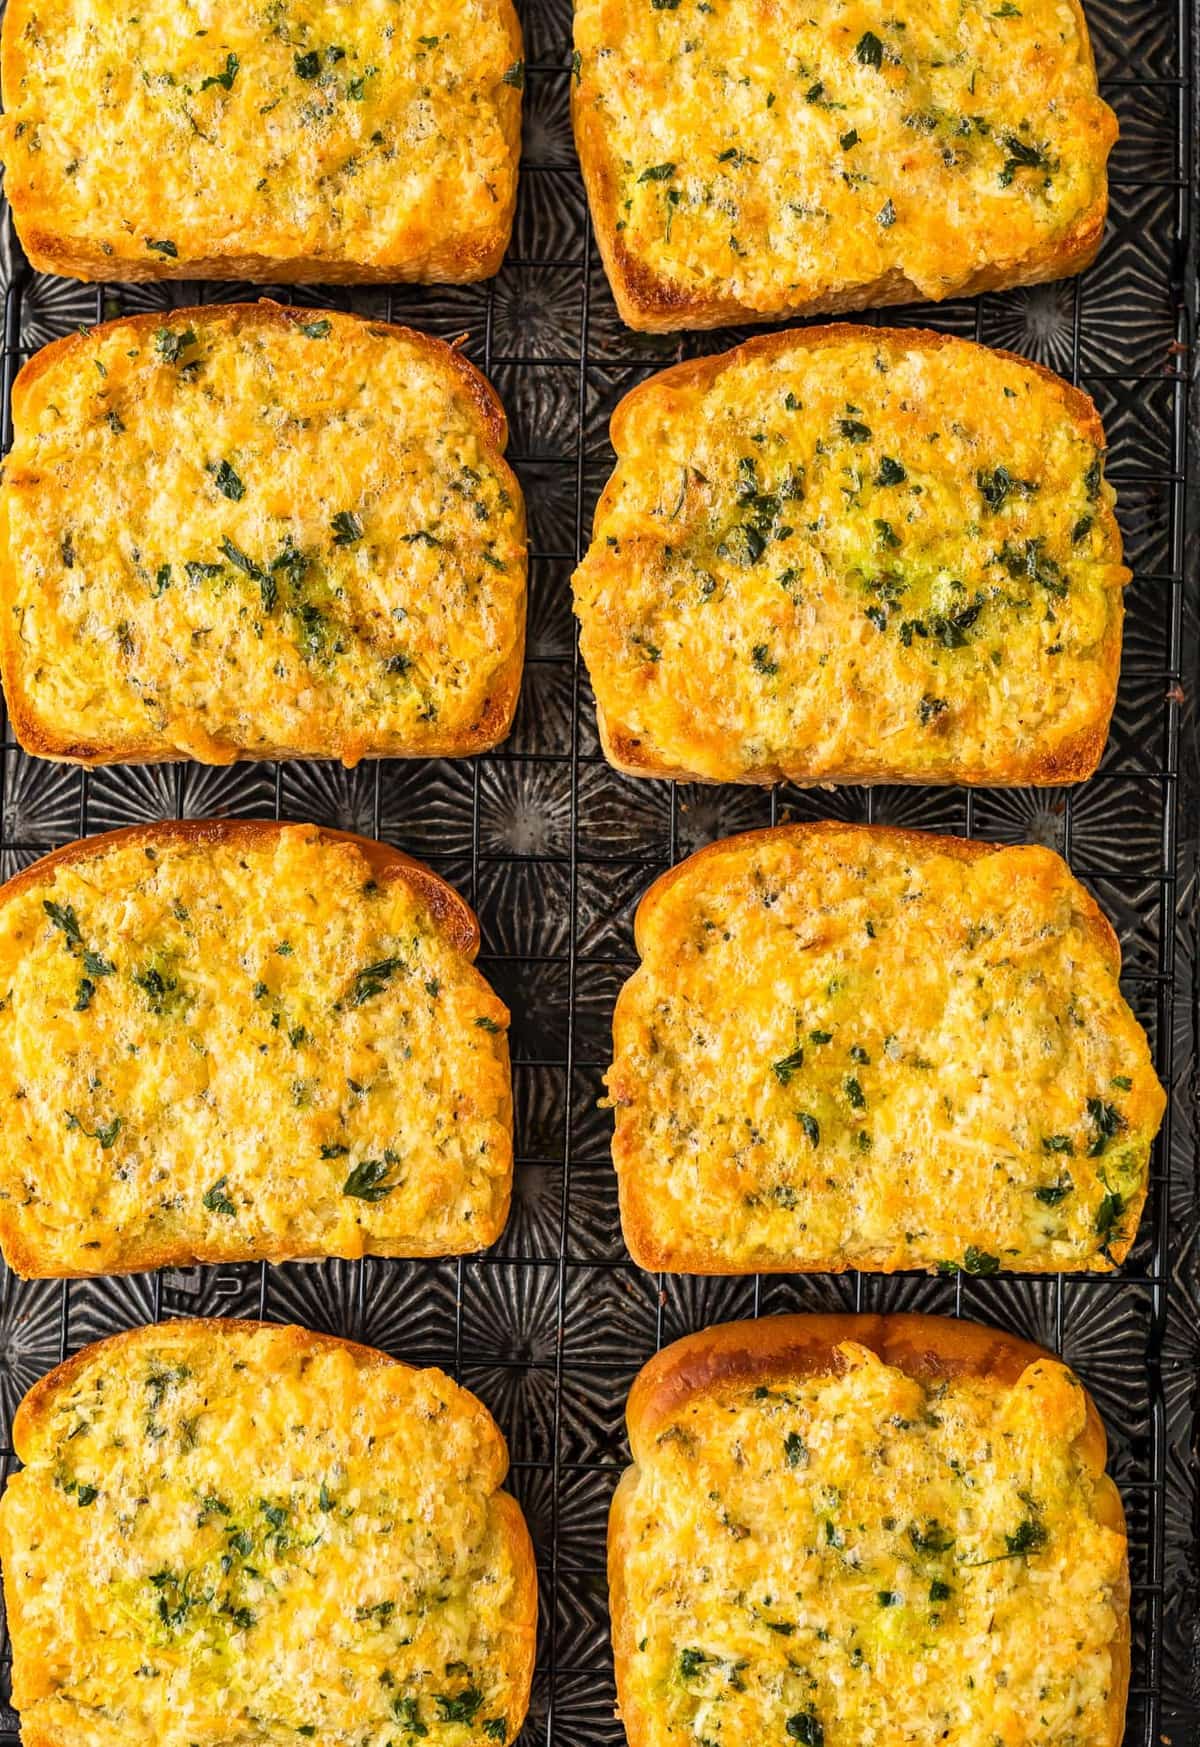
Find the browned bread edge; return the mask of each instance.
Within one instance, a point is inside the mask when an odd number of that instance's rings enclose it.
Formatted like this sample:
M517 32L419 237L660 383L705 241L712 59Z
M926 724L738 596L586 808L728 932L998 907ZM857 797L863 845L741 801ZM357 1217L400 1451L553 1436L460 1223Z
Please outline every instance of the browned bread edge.
M688 293L638 260L627 247L619 227L618 192L610 163L607 132L601 120L582 100L580 80L572 80L571 105L574 134L598 247L618 312L625 324L635 331L666 333L849 312L902 303L936 301L897 268L866 285L852 286L765 313L731 295ZM1056 244L1040 245L1013 261L988 263L964 279L946 284L942 299L971 296L1074 276L1090 266L1099 251L1106 223L1108 194L1106 178L1095 200ZM1095 79L1095 63L1086 19L1080 0L1070 0L1086 66ZM1113 142L1117 132L1116 118L1111 110Z
M610 419L610 442L620 462L629 423L640 403L666 389L704 391L727 369L756 358L769 359L794 350L816 351L852 340L866 340L879 345L934 352L947 347L972 349L1015 364L1056 390L1067 415L1079 425L1082 435L1102 452L1107 445L1102 420L1090 396L1049 369L1014 352L928 329L876 327L853 323L836 323L753 336L727 351L676 363L635 386L619 401ZM1001 774L982 766L963 769L954 780L982 786L1061 786L1086 780L1097 769L1107 742L1110 717L1089 725L1052 751L1040 752ZM622 774L704 784L712 780L662 759L624 724L612 722L597 701L596 712L601 747L608 761ZM740 783L767 787L785 781L798 786L822 786L836 781L868 786L883 782L893 786L928 785L924 775L905 777L887 769L873 769L868 759L833 775L809 776L800 768L775 763L743 774ZM612 506L616 470L599 498L593 520L593 540ZM1107 662L1114 689L1120 662L1121 642L1119 627ZM1111 508L1103 511L1120 546L1120 535Z
M518 1699L508 1716L508 1739L515 1740L527 1711L535 1658L538 1599L535 1557L528 1528L515 1498L499 1490L508 1471L508 1453L505 1438L484 1404L480 1403L500 1455L495 1485L490 1495L500 1510L504 1531L513 1547L518 1589L509 1618L521 1622L521 1659L512 1676ZM63 1362L32 1386L21 1402L13 1419L13 1447L20 1460L27 1460L37 1433L50 1416L55 1396L71 1387L84 1368L102 1353L113 1355L144 1337L146 1328L140 1325L86 1346ZM393 1366L408 1373L421 1369L364 1344L295 1326L240 1319L199 1318L170 1320L156 1326L169 1333L176 1330L196 1331L218 1340L229 1330L277 1329L286 1334L298 1355L313 1355L339 1348L348 1353L361 1371ZM0 1508L0 1560L9 1619L18 1625L16 1599L9 1579L15 1551L8 1533L7 1513ZM25 1724L21 1735L27 1747L72 1747L62 1736Z
M1009 855L1023 847L883 826L828 820L785 824L739 833L706 845L658 877L644 893L636 909L634 921L635 946L644 959L660 901L679 880L732 848L777 840L801 845L812 838L863 837L923 859L942 854L967 863L991 855ZM642 1205L636 1171L621 1168L625 1150L619 1128L613 1137L613 1160L617 1169L620 1214L625 1244L635 1262L645 1270L713 1274L804 1272L841 1273L850 1265L829 1257L804 1269L793 1263L757 1263L740 1269L720 1265L710 1256L661 1241ZM1091 942L1102 957L1115 980L1121 972L1121 950L1115 930L1090 893L1062 863L1075 888L1077 907ZM1097 1257L1090 1272L1109 1272L1121 1266L1135 1243L1148 1191L1148 1179L1128 1203L1123 1235L1109 1246L1109 1259ZM614 1057L620 1056L620 1040L624 1029L627 982L617 997L613 1019Z
M123 318L57 339L34 354L18 373L12 389L13 421L19 427L25 401L34 382L51 366L87 346L97 335L126 326L139 334L155 332L166 323L211 322L214 317L232 316L248 327L285 329L301 327L317 319L328 320L333 327L366 327L372 334L410 343L422 351L463 389L479 418L492 453L490 459L517 508L522 537L525 531L524 501L519 482L504 458L508 437L507 417L495 389L455 345L410 328L326 309L284 306L265 298L259 301L172 309ZM0 489L0 671L14 735L25 752L50 760L96 767L116 763L180 762L189 755L150 739L131 746L72 740L56 733L33 709L20 682L18 641L11 613L2 609L15 595L17 572L9 538L6 495ZM498 674L480 720L470 731L427 743L411 754L393 748L345 743L322 749L323 754L352 766L364 757L458 757L492 749L505 738L511 727L520 688L524 654L524 597L521 628L511 657ZM286 760L307 755L288 748L237 748L230 745L222 762L233 763L246 759Z
M0 908L24 890L44 884L57 866L85 862L123 844L158 846L261 845L286 830L312 830L324 842L351 844L361 852L374 878L384 884L402 880L421 899L444 938L473 965L481 945L478 919L464 898L436 872L398 849L353 833L284 820L170 820L126 827L69 843L22 869L0 887ZM227 1265L237 1260L278 1262L326 1259L321 1255L298 1255L289 1245L262 1246L233 1256L227 1249L164 1247L141 1255L126 1269L107 1268L106 1273L137 1272L207 1263ZM89 1278L86 1274L46 1268L41 1253L25 1244L0 1202L0 1247L10 1268L21 1278ZM513 1174L511 1147L507 1179L495 1228L481 1224L465 1254L488 1246L497 1240L508 1218ZM450 1253L440 1246L423 1250L414 1244L375 1240L369 1254L387 1257L441 1256ZM505 1122L511 1139L513 1120L511 1077ZM508 1068L508 1045L506 1036L495 1041Z
M958 1319L926 1315L816 1315L794 1314L721 1324L680 1339L653 1357L636 1378L628 1400L627 1420L634 1465L625 1471L613 1497L608 1530L608 1568L612 1635L619 1706L630 1747L651 1747L649 1721L633 1703L629 1674L636 1647L636 1624L630 1613L623 1574L631 1551L631 1510L639 1475L638 1463L661 1428L693 1398L729 1387L788 1377L805 1378L841 1370L837 1346L851 1340L873 1351L882 1361L927 1384L966 1376L1003 1388L1014 1383L1030 1364L1042 1360L1060 1361L1045 1349L1009 1333ZM1089 1393L1084 1390L1086 1420L1075 1446L1076 1460L1094 1477L1097 1520L1120 1536L1126 1548L1114 1601L1120 1624L1112 1649L1115 1676L1109 1696L1106 1736L1096 1747L1118 1747L1122 1739L1130 1675L1130 1590L1125 1517L1119 1491L1104 1471L1107 1449L1105 1429Z
M207 257L172 259L150 254L145 260L118 260L85 237L65 237L44 227L44 208L34 220L15 208L12 216L25 253L35 270L90 282L215 279L274 284L471 283L493 277L500 269L511 238L518 183L514 173L512 194L497 212L490 242L434 248L426 257L408 262L362 263L321 256L268 256L217 249ZM8 7L0 37L0 73L5 91L14 92L20 83L18 5ZM505 103L502 124L506 147L518 171L521 148L523 102ZM498 0L507 34L512 63L523 56L523 32L512 0Z

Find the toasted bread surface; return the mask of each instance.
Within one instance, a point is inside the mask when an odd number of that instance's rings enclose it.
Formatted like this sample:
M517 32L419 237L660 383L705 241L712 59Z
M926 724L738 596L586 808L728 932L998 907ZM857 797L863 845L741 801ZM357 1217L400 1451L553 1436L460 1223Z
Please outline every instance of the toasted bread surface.
M819 8L789 0L575 0L574 127L598 241L621 316L633 328L655 331L710 327L961 295L1058 278L1088 266L1101 243L1107 203L1106 160L1117 135L1116 118L1099 95L1085 20L1077 0L1039 0L999 9L988 0L935 0L900 15L857 0L836 0Z
M1120 994L1117 939L1094 902L1055 853L853 825L789 825L716 842L670 871L645 895L636 917L641 963L617 999L609 1092L617 1113L613 1147L626 1243L642 1267L701 1273L862 1270L1109 1270L1129 1253L1146 1195L1150 1150L1166 1104L1142 1029Z
M6 192L26 254L38 270L89 280L211 277L273 282L473 281L496 273L507 245L516 201L523 74L521 31L511 0L285 0L266 13L226 7L216 14L199 0L146 0L133 16L105 0L12 0L2 30L4 117L0 129Z
M732 1747L793 1740L819 1747L857 1747L863 1740L993 1747L993 1743L1118 1747L1129 1679L1129 1585L1123 1505L1105 1470L1105 1435L1092 1401L1071 1372L1050 1354L1001 1332L938 1317L789 1316L719 1326L674 1343L644 1368L629 1398L629 1433L635 1461L615 1492L609 1531L610 1596L619 1704L631 1747L718 1739Z
M310 826L189 820L134 828L75 844L24 870L0 890L0 1109L0 1245L14 1270L33 1277L109 1273L191 1263L329 1256L456 1254L482 1248L498 1238L507 1216L512 1176L512 1110L505 1008L474 967L478 928L466 903L434 873L383 845Z
M284 1747L309 1737L334 1747L420 1736L433 1747L477 1747L515 1739L526 1710L534 1655L536 1581L529 1535L514 1499L498 1490L508 1466L503 1438L481 1403L436 1369L416 1370L368 1348L289 1326L201 1320L134 1329L81 1351L32 1389L17 1414L13 1442L25 1468L10 1480L0 1507L0 1551L13 1656L13 1697L27 1747Z
M331 312L286 309L266 302L136 316L55 342L23 367L14 389L15 438L0 493L0 663L15 732L28 751L85 764L182 758L225 764L241 757L453 756L483 750L505 737L516 705L524 643L526 553L523 498L503 455L506 421L492 389L457 351L428 336Z
M1088 397L1027 360L935 333L837 325L751 339L727 354L679 364L632 390L611 421L617 466L597 507L592 544L573 580L582 641L609 760L630 773L709 781L1057 784L1082 780L1100 760L1117 691L1126 569L1104 465L1104 430Z

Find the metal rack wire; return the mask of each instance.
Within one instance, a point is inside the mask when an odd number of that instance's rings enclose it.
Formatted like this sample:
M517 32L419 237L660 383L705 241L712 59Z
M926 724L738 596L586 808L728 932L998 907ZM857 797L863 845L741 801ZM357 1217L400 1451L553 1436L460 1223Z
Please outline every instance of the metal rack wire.
M622 1250L600 1096L612 999L635 962L628 920L640 889L705 838L787 817L830 814L927 826L1060 848L1116 921L1126 952L1126 992L1152 1036L1161 1077L1180 1086L1192 1069L1191 924L1197 790L1187 697L1199 582L1186 557L1193 107L1190 0L1101 0L1089 7L1105 93L1121 114L1130 145L1114 156L1110 232L1096 269L1069 285L873 317L939 327L1032 352L1093 393L1110 429L1111 467L1132 568L1125 666L1112 741L1099 775L1074 792L702 790L620 779L603 762L569 616L568 571L586 544L591 508L610 464L605 416L631 382L674 359L723 348L729 335L640 338L621 329L598 265L569 141L570 0L518 0L527 32L526 155L514 248L497 282L455 291L276 294L387 315L465 342L507 402L532 531L530 646L517 729L505 749L465 765L247 766L216 774L189 766L80 774L25 758L4 726L0 866L4 874L69 838L146 817L214 812L315 819L381 836L430 861L461 887L483 916L483 968L512 1006L518 1161L513 1221L492 1253L455 1262L196 1269L122 1281L24 1284L0 1277L0 1406L5 1451L13 1406L34 1377L88 1340L134 1322L200 1312L305 1321L450 1370L490 1404L511 1444L513 1477L538 1546L543 1621L532 1707L522 1743L582 1747L620 1742L607 1642L603 1539L608 1498L626 1456L621 1413L635 1370L665 1340L721 1318L786 1309L919 1308L976 1317L1038 1337L1066 1355L1095 1393L1112 1433L1113 1465L1129 1511L1134 1588L1134 1655L1128 1745L1200 1740L1200 1712L1189 1646L1195 1599L1190 1579L1198 1262L1194 1118L1178 1098L1159 1141L1143 1229L1127 1268L1113 1276L964 1279L859 1276L694 1281L641 1275ZM130 309L248 294L247 287L73 287L32 275L11 238L4 310L2 446L11 442L10 388L19 363L54 333ZM5 1637L0 1642L0 1747L17 1742Z

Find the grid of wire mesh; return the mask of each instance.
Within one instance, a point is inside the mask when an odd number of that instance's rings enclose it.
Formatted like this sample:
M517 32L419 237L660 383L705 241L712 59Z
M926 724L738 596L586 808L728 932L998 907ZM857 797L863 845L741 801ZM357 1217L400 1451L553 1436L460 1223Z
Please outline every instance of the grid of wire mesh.
M570 0L517 0L527 34L526 149L514 246L499 278L483 288L275 294L395 318L463 342L505 399L532 527L530 639L518 724L498 754L454 765L163 767L84 773L27 759L4 728L0 868L6 874L69 838L148 818L210 814L310 818L384 838L434 863L481 912L484 969L512 1007L518 1156L513 1219L492 1253L459 1261L198 1269L111 1281L0 1283L0 1408L7 1468L11 1414L25 1387L70 1351L117 1328L167 1315L226 1314L299 1321L447 1368L488 1402L505 1432L540 1563L542 1622L532 1710L521 1742L586 1747L620 1741L607 1643L604 1531L608 1500L625 1458L622 1405L636 1369L665 1341L722 1318L790 1309L921 1309L975 1317L1037 1337L1066 1355L1096 1395L1112 1435L1112 1464L1129 1512L1134 1608L1134 1656L1127 1743L1197 1739L1190 1574L1197 1307L1195 1127L1177 1099L1157 1145L1148 1210L1131 1261L1117 1276L1009 1279L844 1276L721 1281L644 1276L622 1249L601 1095L613 998L635 962L630 921L635 898L657 873L712 836L786 818L837 814L1057 847L1113 917L1124 944L1127 994L1150 1034L1162 1079L1181 1086L1193 1066L1191 933L1196 787L1186 689L1195 643L1196 573L1187 569L1190 222L1194 121L1189 0L1099 0L1089 9L1104 92L1122 119L1108 236L1098 265L1080 282L867 318L934 326L1035 355L1090 391L1104 417L1133 580L1121 691L1109 749L1097 777L1073 792L705 790L621 779L603 763L570 618L569 578L609 465L606 418L625 389L664 363L731 344L733 334L648 338L621 328L598 264L569 137ZM4 314L2 444L11 441L10 386L21 362L54 335L124 311L257 293L244 286L84 288L32 275L9 236ZM7 1701L8 1635L0 1643L0 1745L19 1739Z

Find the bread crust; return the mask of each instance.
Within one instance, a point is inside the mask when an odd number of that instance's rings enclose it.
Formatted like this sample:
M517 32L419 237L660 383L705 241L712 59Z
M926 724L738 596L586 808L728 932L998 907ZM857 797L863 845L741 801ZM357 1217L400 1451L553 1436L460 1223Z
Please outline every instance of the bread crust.
M776 309L765 312L731 294L689 293L642 262L628 249L620 226L619 195L607 131L600 117L584 100L580 80L572 81L571 108L574 134L598 248L619 315L627 327L640 332L667 333L840 314L913 302L935 302L1073 277L1093 264L1103 239L1109 203L1105 179L1095 199L1055 244L1040 244L1015 259L991 262L960 278L947 278L937 296L920 287L897 268L862 286L831 287L812 297L789 300ZM1086 20L1080 0L1067 0L1093 82L1096 67ZM1104 157L1117 138L1117 121L1110 110L1111 128Z
M623 1575L631 1550L631 1511L641 1462L664 1425L694 1398L734 1386L836 1373L843 1368L837 1349L844 1342L857 1342L884 1362L927 1385L966 1376L997 1388L1011 1387L1030 1364L1045 1360L1061 1363L1053 1353L1007 1332L952 1318L924 1315L793 1314L720 1324L676 1341L653 1357L636 1378L627 1403L627 1422L634 1465L625 1471L613 1497L608 1529L608 1575L618 1702L630 1747L651 1747L648 1719L632 1702L631 1666L637 1643ZM1131 1665L1130 1589L1125 1518L1120 1493L1105 1472L1108 1439L1091 1395L1084 1389L1085 1426L1073 1449L1078 1463L1094 1478L1096 1515L1101 1524L1121 1537L1124 1547L1121 1577L1113 1599L1120 1626L1111 1650L1115 1677L1110 1691L1103 1747L1118 1747L1122 1739Z
M321 842L351 844L359 850L379 884L404 881L421 899L455 948L473 963L480 948L480 931L477 917L460 893L432 868L390 845L361 835L300 821L210 818L206 819L170 819L124 827L73 841L54 850L20 870L0 886L0 908L27 889L47 882L47 876L60 866L94 859L122 845L202 847L236 845L258 848L288 830L311 830Z
M726 351L676 363L633 387L619 402L610 419L610 440L619 462L627 449L632 423L643 406L673 394L704 394L726 370L798 351L815 352L854 341L932 354L948 348L980 351L978 343L925 328L892 329L857 323L835 323L752 336ZM1002 772L985 766L963 767L954 780L973 786L1062 786L1086 780L1098 767L1108 740L1110 714L1051 748L1040 747ZM928 775L899 773L865 749L857 762L831 774L812 775L800 761L762 765L739 776L744 785L769 787L784 781L800 787L853 783L857 785L928 786ZM713 778L668 761L625 724L611 721L598 700L596 710L599 739L606 759L622 774L681 782L711 784ZM1092 397L1044 366L1003 348L987 347L988 356L1020 367L1052 390L1083 438L1104 453L1107 437ZM1121 655L1121 614L1111 624L1101 664L1115 698ZM593 519L593 541L597 540L616 498L617 473L615 469L598 500ZM1120 534L1112 510L1104 505L1099 511L1120 551ZM1133 574L1125 568L1126 585Z
M435 924L457 951L473 965L481 945L478 918L459 892L432 869L394 847L350 832L273 820L170 820L126 827L69 843L22 869L0 887L0 908L27 890L49 883L49 878L59 866L85 863L121 846L165 847L264 846L286 831L312 830L320 842L350 844L363 855L375 880L383 885L402 881L421 899ZM106 1264L105 1275L243 1262L321 1261L325 1253L299 1254L287 1244L277 1243L232 1252L228 1246L196 1244L183 1248L166 1244L144 1251L129 1265ZM93 1274L47 1264L41 1252L27 1244L6 1203L0 1201L0 1248L10 1269L21 1278L89 1279ZM507 1173L494 1222L476 1221L476 1241L459 1253L487 1248L498 1239L507 1221L513 1177L512 1149L513 1109L507 1035L496 1039L509 1087L503 1119L510 1139ZM451 1252L440 1244L430 1246L373 1238L369 1254L386 1257L441 1256Z
M1013 853L1012 846L891 827L828 820L785 824L748 831L709 843L658 877L643 895L635 910L634 937L639 957L646 958L656 931L658 914L665 897L677 883L716 858L759 843L782 842L797 846L823 839L856 838L909 855L918 861L942 855L964 863ZM685 1238L666 1242L644 1198L637 1165L638 1146L618 1125L613 1140L613 1160L617 1171L621 1224L626 1245L636 1264L646 1270L718 1275L807 1272L842 1273L853 1265L834 1256L807 1265L794 1260L773 1262L759 1259L741 1266L715 1260L707 1251L691 1247ZM1101 957L1115 981L1121 972L1121 949L1115 930L1088 890L1076 881L1075 901L1090 945ZM1122 1266L1136 1239L1148 1191L1148 1178L1128 1200L1121 1236L1108 1245L1108 1259L1098 1253L1090 1271L1109 1272ZM613 1018L614 1058L621 1059L626 1039L635 1025L629 982L618 995ZM899 1263L878 1271L897 1272Z
M505 1437L487 1409L473 1397L482 1412L489 1439L487 1470L491 1485L490 1498L497 1509L514 1562L518 1589L509 1616L518 1629L521 1656L511 1674L520 1701L508 1715L508 1739L515 1739L527 1710L535 1659L538 1600L535 1556L527 1524L514 1497L499 1490L507 1474L509 1462ZM358 1369L367 1371L393 1367L408 1374L420 1369L367 1345L293 1325L282 1325L256 1320L199 1318L169 1320L156 1326L168 1338L183 1336L202 1344L220 1340L232 1329L252 1332L269 1329L282 1334L297 1357L308 1358L339 1349L350 1356ZM102 1354L113 1359L142 1340L147 1330L136 1326L80 1349L41 1379L26 1393L13 1419L13 1449L22 1462L28 1462L51 1415L56 1397L71 1388L84 1370ZM19 1634L17 1599L11 1576L15 1551L9 1529L9 1513L0 1507L0 1564L8 1617ZM58 1734L25 1725L21 1734L28 1747L73 1747Z
M507 417L497 392L459 347L418 330L329 310L282 305L267 298L254 302L194 306L125 317L59 338L36 352L19 370L11 393L13 424L19 427L35 383L53 366L69 361L99 335L123 327L149 339L169 313L172 322L229 320L236 329L285 332L321 319L336 328L365 328L370 334L413 346L446 373L449 382L464 393L486 436L490 464L501 478L517 510L522 538L526 532L524 501L519 482L504 457L508 439ZM24 751L49 760L94 768L111 764L180 762L196 755L148 737L134 745L71 740L37 713L22 682L19 640L11 608L18 586L17 561L10 541L6 493L0 489L0 672L13 733ZM499 671L481 717L471 730L424 742L419 750L347 740L312 753L285 747L242 748L226 743L205 762L229 765L246 759L283 761L310 756L334 757L350 768L365 758L461 757L492 749L508 736L517 705L523 668L526 598L522 595L520 628L511 656Z
M518 188L516 173L521 151L522 104L519 92L513 89L511 102L503 102L499 119L514 172L510 192L497 205L492 228L484 240L440 243L413 257L355 261L322 255L265 255L215 247L202 257L173 259L158 253L117 260L96 241L84 236L66 237L54 229L55 213L17 199L13 209L14 224L27 259L36 271L92 282L218 279L273 284L464 284L492 278L499 272L511 238ZM0 80L6 93L19 88L24 58L20 35L30 20L19 0L13 0L0 27ZM513 64L523 58L523 33L513 0L495 0Z

